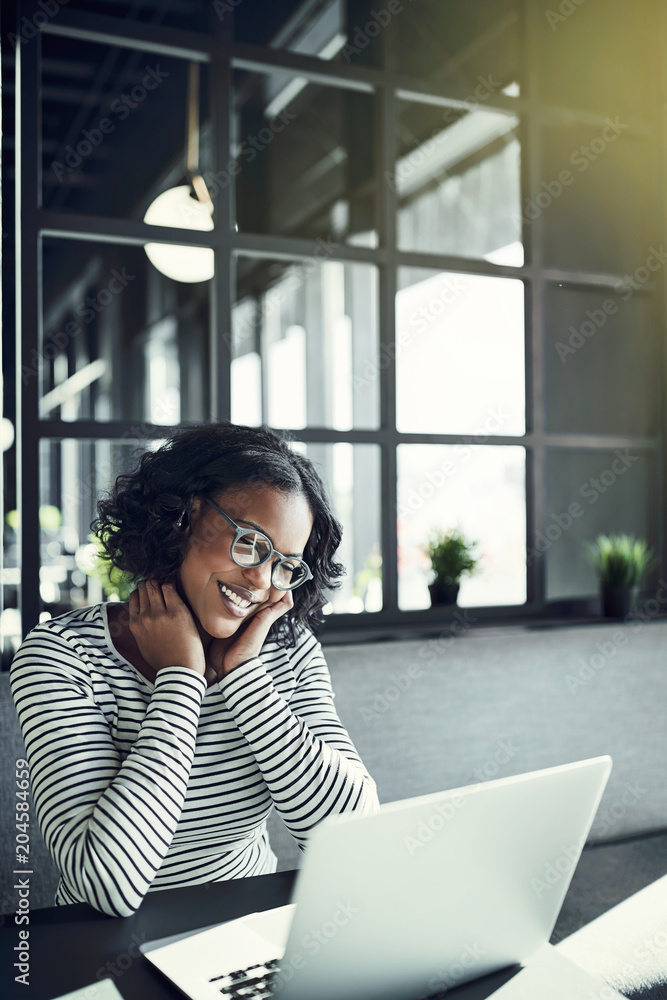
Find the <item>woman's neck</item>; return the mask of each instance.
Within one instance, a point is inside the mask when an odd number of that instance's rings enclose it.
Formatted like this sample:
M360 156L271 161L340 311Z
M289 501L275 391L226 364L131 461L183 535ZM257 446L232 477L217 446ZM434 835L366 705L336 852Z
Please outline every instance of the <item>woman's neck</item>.
M108 604L108 620L112 644L118 653L131 663L147 680L154 684L158 672L144 659L129 626L129 608L127 602ZM193 616L196 625L200 636L205 656L208 660L208 654L213 638L203 627L197 618ZM209 687L217 678L213 676L213 672L207 672L206 679ZM226 641L231 642L233 637ZM221 643L226 640L217 640Z

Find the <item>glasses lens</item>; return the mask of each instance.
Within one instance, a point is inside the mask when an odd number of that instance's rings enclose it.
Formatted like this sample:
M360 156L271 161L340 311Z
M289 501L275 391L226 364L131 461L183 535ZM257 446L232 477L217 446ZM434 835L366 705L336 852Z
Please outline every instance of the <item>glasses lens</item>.
M237 563L244 566L256 566L266 561L271 551L271 547L267 538L263 535L256 532L247 532L236 541L232 549L232 554Z
M308 574L306 564L299 560L293 559L289 559L276 563L273 568L272 579L273 584L280 589L293 589L298 586L306 580Z

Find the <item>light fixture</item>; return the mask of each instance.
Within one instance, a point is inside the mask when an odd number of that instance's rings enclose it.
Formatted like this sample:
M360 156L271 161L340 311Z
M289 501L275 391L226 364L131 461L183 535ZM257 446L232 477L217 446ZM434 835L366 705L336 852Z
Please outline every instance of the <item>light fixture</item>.
M15 437L14 426L10 418L2 417L0 421L0 451L4 452L10 449L14 443Z
M212 216L213 204L199 167L199 64L193 61L189 67L188 91L186 174L188 183L164 191L150 205L144 216L144 222L148 224L203 231L211 231L214 227ZM174 280L191 283L210 280L214 273L214 254L212 249L160 243L147 243L144 248L151 263L164 275Z

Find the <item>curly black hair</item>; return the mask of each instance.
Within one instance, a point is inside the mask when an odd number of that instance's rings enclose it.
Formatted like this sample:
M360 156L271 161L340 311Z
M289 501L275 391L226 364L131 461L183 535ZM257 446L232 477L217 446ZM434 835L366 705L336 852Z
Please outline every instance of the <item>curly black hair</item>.
M251 427L222 422L199 425L179 431L157 450L143 454L135 471L117 477L111 492L97 502L98 517L92 526L102 547L102 557L137 583L149 577L163 583L174 580L186 552L187 535L182 526L189 521L194 498L214 499L226 491L250 485L268 486L287 494L301 493L309 504L314 523L304 554L314 578L294 590L294 607L274 623L268 636L282 646L293 646L301 629L321 625L320 609L328 600L325 591L341 586L336 580L345 572L342 564L333 558L341 542L342 527L334 515L322 481L310 460L290 447L287 439L265 426Z

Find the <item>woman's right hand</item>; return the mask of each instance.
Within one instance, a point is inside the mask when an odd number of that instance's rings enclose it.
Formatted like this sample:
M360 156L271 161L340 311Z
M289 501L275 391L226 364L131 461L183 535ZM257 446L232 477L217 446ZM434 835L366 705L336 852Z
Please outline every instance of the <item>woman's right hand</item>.
M206 662L203 646L194 618L172 584L168 583L161 585L154 580L142 581L129 597L129 627L143 658L156 671L171 665L185 666L204 676L206 671Z

